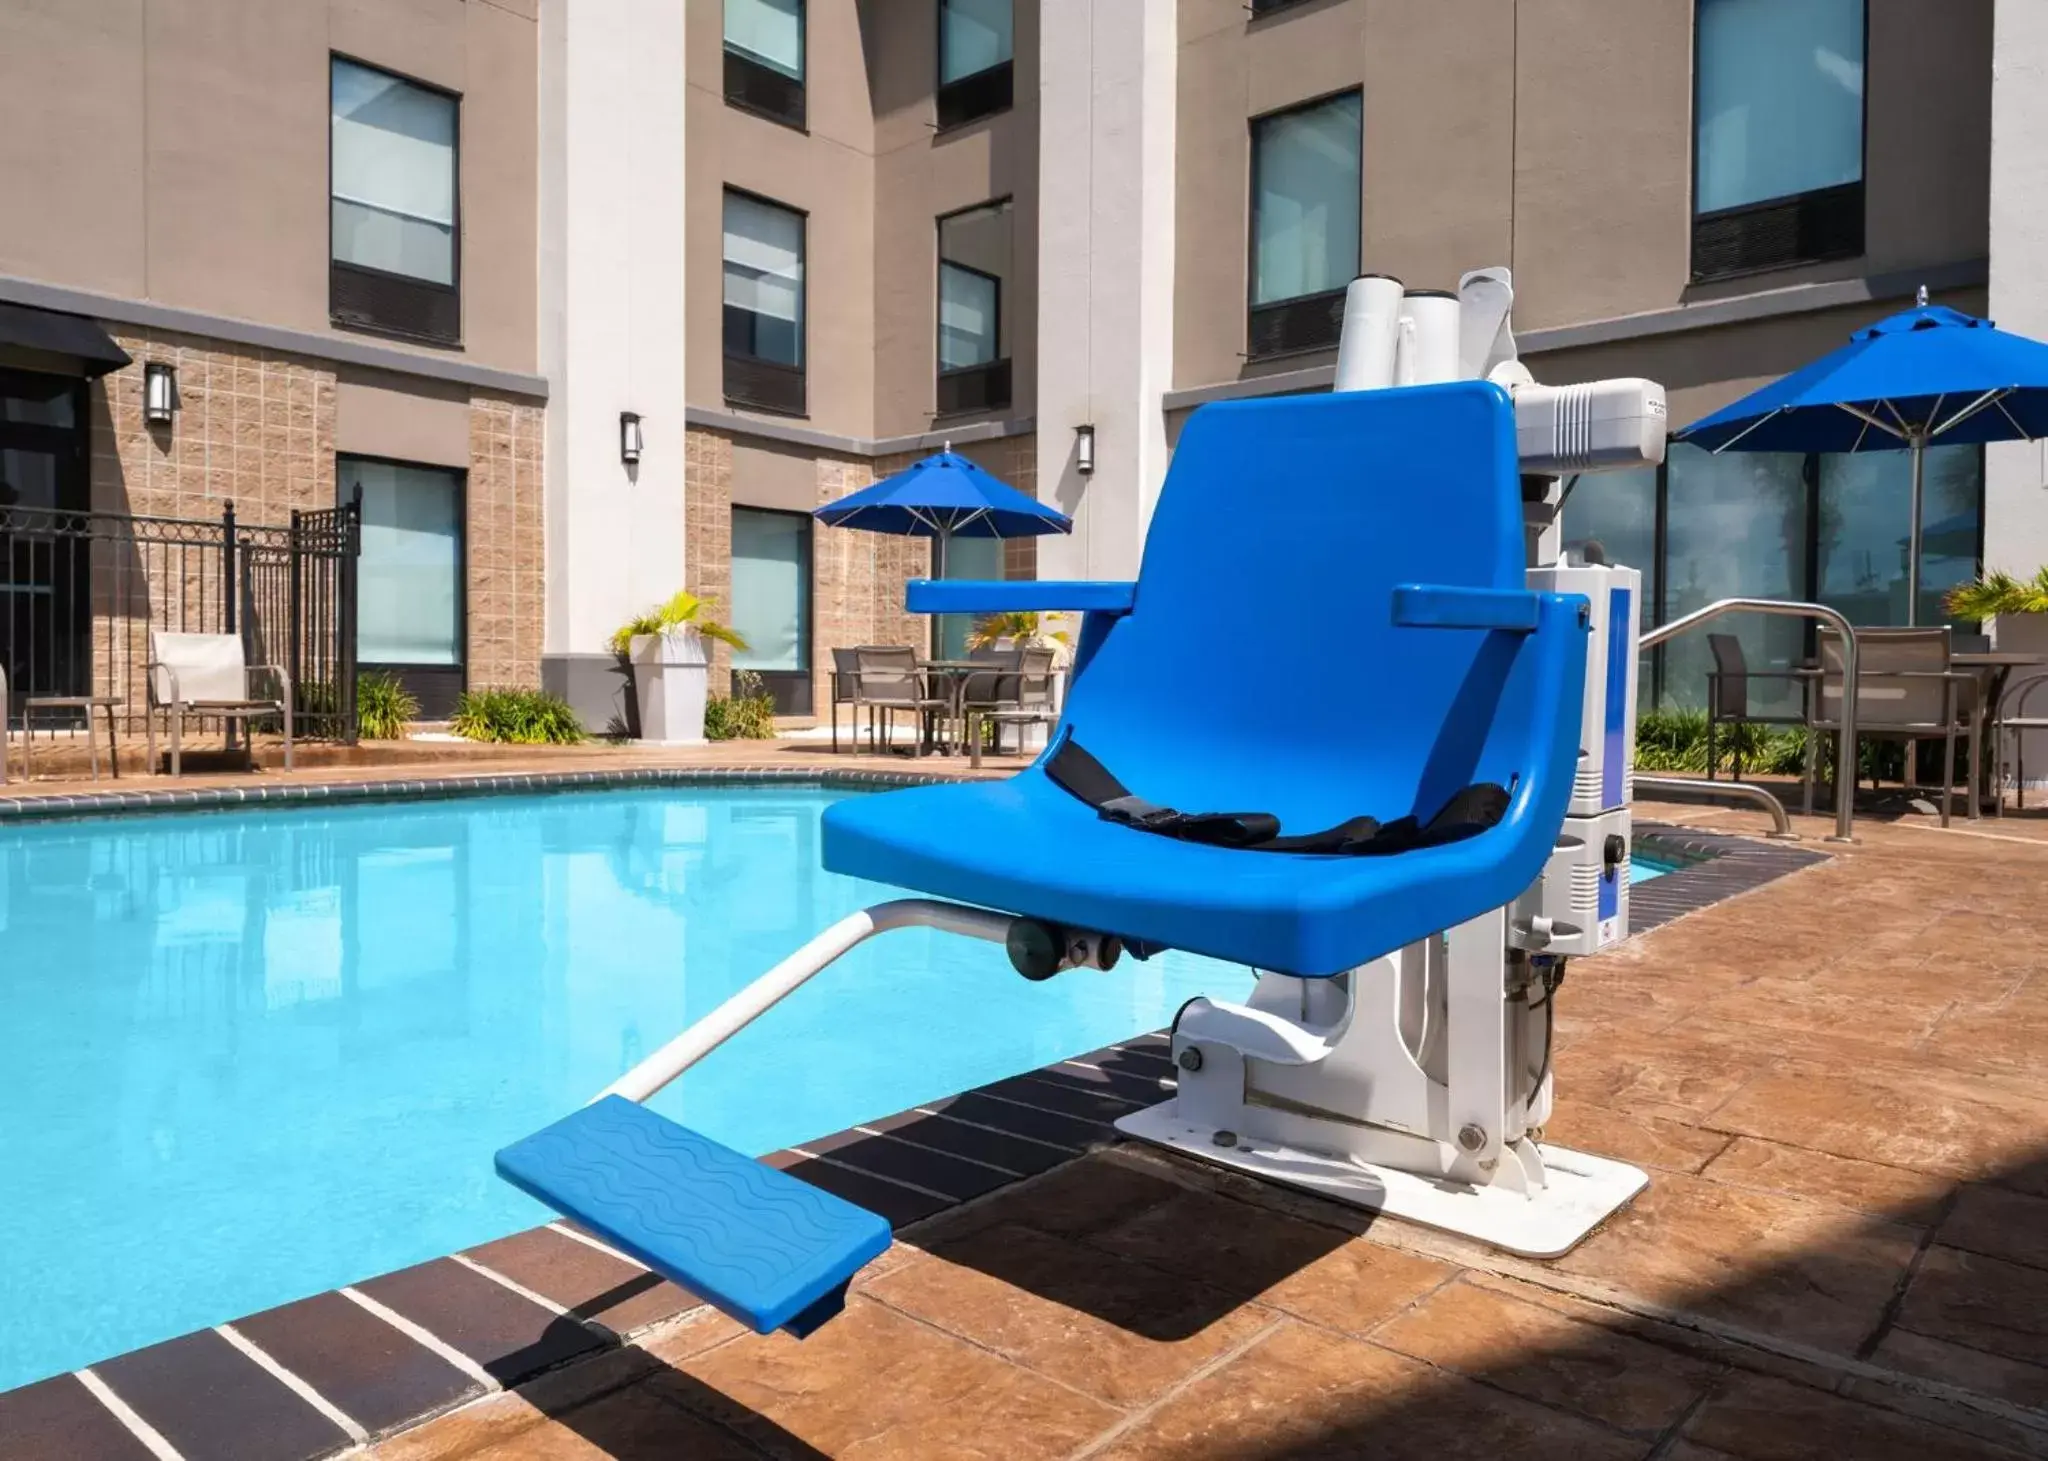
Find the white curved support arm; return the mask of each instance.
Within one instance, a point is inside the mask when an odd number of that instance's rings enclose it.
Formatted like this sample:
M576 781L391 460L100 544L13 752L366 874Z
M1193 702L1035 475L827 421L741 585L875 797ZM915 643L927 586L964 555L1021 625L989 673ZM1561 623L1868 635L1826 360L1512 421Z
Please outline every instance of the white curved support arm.
M720 1005L599 1093L593 1100L616 1094L636 1102L643 1102L830 964L873 935L902 927L926 926L1002 944L1014 919L1010 915L931 899L903 899L880 904L842 919Z

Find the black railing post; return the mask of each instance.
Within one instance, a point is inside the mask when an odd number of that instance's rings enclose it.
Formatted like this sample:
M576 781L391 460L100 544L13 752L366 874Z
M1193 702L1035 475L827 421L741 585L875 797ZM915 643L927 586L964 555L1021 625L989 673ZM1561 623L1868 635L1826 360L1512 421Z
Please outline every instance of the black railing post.
M290 515L290 532L288 554L288 602L286 618L288 629L287 667L293 694L298 705L304 707L308 702L302 688L302 645L305 635L302 600L303 544L300 509L293 509Z
M362 488L358 481L344 510L339 514L335 606L338 675L337 700L344 716L339 731L341 740L351 745L357 742L357 576L362 506Z
M236 585L237 533L234 503L230 500L225 504L222 520L223 544L222 581L223 595L223 632L236 632L238 627Z

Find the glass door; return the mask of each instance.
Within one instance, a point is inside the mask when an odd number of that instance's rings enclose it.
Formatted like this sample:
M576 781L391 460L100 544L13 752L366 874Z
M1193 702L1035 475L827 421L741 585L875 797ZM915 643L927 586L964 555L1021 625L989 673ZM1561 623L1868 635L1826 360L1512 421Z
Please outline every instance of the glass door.
M337 461L337 482L344 501L360 489L363 512L358 567L357 656L359 671L379 670L396 675L420 703L422 719L437 720L450 715L466 681L465 618L464 475L456 470L345 456Z

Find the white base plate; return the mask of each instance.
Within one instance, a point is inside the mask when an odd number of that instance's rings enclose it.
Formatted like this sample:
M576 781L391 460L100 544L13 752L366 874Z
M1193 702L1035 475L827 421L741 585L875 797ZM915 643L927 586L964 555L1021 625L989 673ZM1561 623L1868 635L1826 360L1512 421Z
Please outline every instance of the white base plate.
M1645 1172L1618 1162L1549 1145L1539 1147L1549 1178L1547 1186L1529 1197L1502 1187L1480 1187L1262 1142L1242 1140L1235 1146L1216 1145L1213 1130L1182 1123L1171 1100L1116 1120L1116 1129L1131 1136L1267 1180L1440 1230L1467 1236L1527 1258L1553 1258L1565 1254L1648 1183Z

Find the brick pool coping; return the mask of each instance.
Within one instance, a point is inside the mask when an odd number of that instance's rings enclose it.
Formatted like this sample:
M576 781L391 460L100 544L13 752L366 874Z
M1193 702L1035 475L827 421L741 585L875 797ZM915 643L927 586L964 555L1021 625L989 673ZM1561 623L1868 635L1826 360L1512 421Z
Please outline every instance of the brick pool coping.
M473 1400L623 1345L639 1333L700 1306L699 1300L563 1221L97 1362L87 1368L0 1393L0 1452L19 1461L250 1457L306 1461L392 1434ZM1120 1116L1168 1097L1175 1087L1165 1034L1154 1032L764 1156L765 1162L883 1215L900 1231L1119 1139L1111 1124ZM756 771L665 768L652 770L504 775L403 782L237 789L208 799L193 793L128 793L70 798L58 817L240 806L252 801L302 803L656 784L787 782L888 786L950 779L941 774L783 769ZM1635 828L1646 848L1681 863L1674 871L1632 890L1632 935L1827 859L1813 850L1643 821Z

